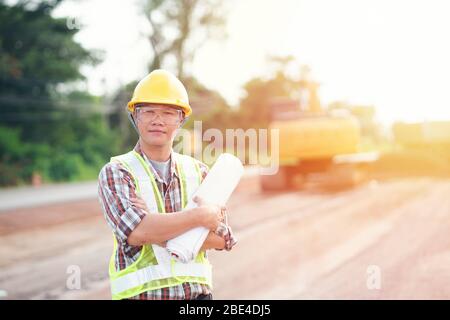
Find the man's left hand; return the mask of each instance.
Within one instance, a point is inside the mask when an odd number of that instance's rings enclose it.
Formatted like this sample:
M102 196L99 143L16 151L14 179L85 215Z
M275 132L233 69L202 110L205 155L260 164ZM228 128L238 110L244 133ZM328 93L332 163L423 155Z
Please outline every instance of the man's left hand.
M220 223L219 227L217 228L215 232L218 236L222 237L225 241L225 245L224 249L228 251L229 251L237 244L237 240L234 236L232 230L230 226L224 223Z

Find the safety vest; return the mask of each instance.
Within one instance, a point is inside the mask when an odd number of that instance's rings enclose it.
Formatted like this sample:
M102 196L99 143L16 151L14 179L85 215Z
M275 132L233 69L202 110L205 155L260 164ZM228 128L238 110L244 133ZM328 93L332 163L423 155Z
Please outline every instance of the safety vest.
M155 244L144 244L137 260L123 270L116 271L114 260L117 252L117 241L114 236L114 247L109 266L109 275L113 300L128 298L147 291L173 286L186 282L192 282L206 284L212 288L212 268L204 253L200 252L192 262L182 263L175 260L166 249ZM136 192L140 194L151 214L165 214L165 208L163 199L156 184L155 179L148 164L139 153L133 150L125 154L110 158L112 162L119 162L129 171L134 180ZM202 179L201 173L197 163L193 158L173 152L177 171L180 178L181 199L182 207L186 206L188 201L200 184Z

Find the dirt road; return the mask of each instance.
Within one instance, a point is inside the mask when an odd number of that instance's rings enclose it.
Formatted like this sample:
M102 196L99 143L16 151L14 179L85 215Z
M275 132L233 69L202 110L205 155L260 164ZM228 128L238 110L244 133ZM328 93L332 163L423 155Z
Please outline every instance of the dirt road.
M229 221L240 241L232 252L210 252L214 269L215 299L312 299L316 298L369 299L420 299L450 298L450 181L427 178L412 178L379 182L371 182L350 190L330 193L318 190L300 191L272 194L261 194L256 181L246 182L233 196L229 204ZM7 298L44 299L110 299L107 277L107 264L112 248L111 234L101 214L97 199L92 199L3 212L0 216L0 290L6 291ZM81 290L68 290L66 285L72 265L81 268ZM371 285L374 275L378 286Z

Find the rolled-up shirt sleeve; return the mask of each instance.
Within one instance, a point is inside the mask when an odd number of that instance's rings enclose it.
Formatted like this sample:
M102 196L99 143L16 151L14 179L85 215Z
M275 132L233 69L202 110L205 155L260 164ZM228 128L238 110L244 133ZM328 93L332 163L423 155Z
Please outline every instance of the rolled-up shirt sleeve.
M132 176L123 166L118 163L108 163L100 171L98 180L99 184L98 189L99 199L105 219L119 242L126 243L128 237L141 221L145 215L144 211L134 207L131 205L130 198L136 196L135 187Z

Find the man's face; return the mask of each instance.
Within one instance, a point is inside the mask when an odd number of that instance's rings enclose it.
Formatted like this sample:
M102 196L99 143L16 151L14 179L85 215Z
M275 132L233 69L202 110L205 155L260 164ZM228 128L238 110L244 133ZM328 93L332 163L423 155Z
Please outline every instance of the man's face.
M179 107L154 104L148 104L146 105L141 105L137 107L134 113L134 117L139 133L140 137L146 144L154 146L161 146L172 145L177 130L180 126L183 119L183 113Z

